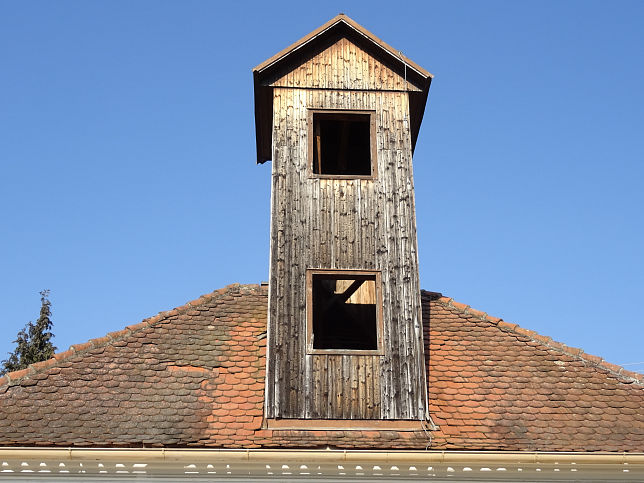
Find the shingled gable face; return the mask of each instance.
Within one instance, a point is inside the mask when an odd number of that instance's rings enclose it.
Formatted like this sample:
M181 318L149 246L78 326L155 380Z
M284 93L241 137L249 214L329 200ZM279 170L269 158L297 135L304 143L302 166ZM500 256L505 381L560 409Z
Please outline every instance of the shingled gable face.
M428 419L426 378L424 363L412 167L412 153L427 98L431 75L342 14L254 69L258 162L272 160L272 210L268 342L265 411L269 422L279 419L306 420L311 427L321 420L361 420L361 427L373 420L420 421Z

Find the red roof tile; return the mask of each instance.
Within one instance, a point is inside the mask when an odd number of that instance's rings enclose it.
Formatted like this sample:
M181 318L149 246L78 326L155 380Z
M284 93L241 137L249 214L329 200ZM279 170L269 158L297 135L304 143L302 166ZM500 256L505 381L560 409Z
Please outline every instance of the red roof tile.
M427 448L453 450L644 451L644 377L562 344L431 292L423 292L423 303L430 412L437 429L417 432L377 431L336 431L270 430L263 428L263 408L267 287L232 285L118 332L73 347L49 360L0 378L0 445L229 447L234 448L318 447L365 448Z

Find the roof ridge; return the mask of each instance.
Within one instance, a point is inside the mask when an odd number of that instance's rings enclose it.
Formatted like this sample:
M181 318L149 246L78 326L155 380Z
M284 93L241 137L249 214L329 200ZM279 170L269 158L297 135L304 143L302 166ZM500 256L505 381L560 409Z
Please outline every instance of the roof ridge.
M102 337L91 339L84 343L70 345L68 350L55 354L48 360L30 364L27 368L6 373L0 377L0 386L17 384L23 378L34 375L74 356L83 354L89 350L104 347L123 338L160 322L213 299L234 291L238 291L243 288L249 288L256 289L262 287L258 284L245 284L233 283L209 293L203 295L182 305L147 318L138 323L126 326L123 330L111 332Z
M424 77L431 79L434 75L407 57L399 50L391 46L360 24L344 13L340 13L323 24L264 61L253 68L253 72L259 72L271 66L280 61L295 51L341 23L349 27L392 56L403 62Z
M441 295L434 298L440 304L457 310L463 313L491 323L504 331L527 337L552 349L602 369L630 383L644 384L644 374L628 370L621 366L606 361L601 357L586 353L580 348L571 347L552 339L551 337L542 335L532 330L524 328L514 323L507 322L500 318L491 316L485 312L475 309L465 304L456 301L452 298ZM429 295L433 292L425 292Z

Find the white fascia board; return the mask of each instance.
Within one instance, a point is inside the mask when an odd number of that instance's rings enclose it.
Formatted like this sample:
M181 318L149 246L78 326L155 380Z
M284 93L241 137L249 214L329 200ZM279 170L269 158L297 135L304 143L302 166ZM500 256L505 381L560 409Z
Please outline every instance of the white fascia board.
M144 478L148 481L225 480L265 481L270 479L296 481L394 481L402 479L458 482L477 481L501 482L516 481L644 481L644 454L612 453L467 452L409 451L276 450L112 449L42 448L0 448L0 481L41 481L45 479L88 481L123 481Z

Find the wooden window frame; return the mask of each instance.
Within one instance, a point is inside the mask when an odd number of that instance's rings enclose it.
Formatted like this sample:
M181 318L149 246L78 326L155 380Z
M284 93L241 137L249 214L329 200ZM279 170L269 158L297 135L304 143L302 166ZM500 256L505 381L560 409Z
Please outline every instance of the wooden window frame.
M262 429L285 430L296 430L354 431L375 431L382 430L408 432L409 431L421 431L427 428L427 424L433 426L431 430L438 429L429 421L423 421L416 419L313 419L288 418L268 418L263 421Z
M382 280L381 271L371 270L340 270L318 269L307 269L306 274L306 350L307 354L324 355L384 355L383 332L383 310L382 287ZM313 346L313 276L318 274L329 276L345 276L349 278L371 277L375 277L376 307L376 330L377 348L368 350L360 349L315 349Z
M308 126L308 151L307 172L309 178L336 179L363 179L372 180L377 178L377 147L376 134L375 111L371 110L329 109L309 109L307 122ZM313 169L314 155L314 114L329 114L340 118L344 116L361 115L368 115L370 128L370 155L371 175L338 175L315 173Z

